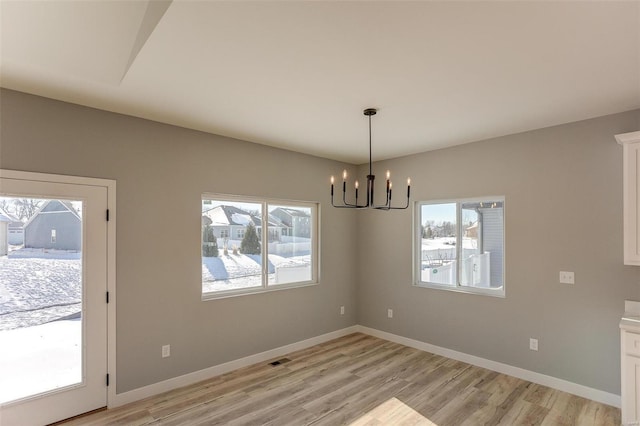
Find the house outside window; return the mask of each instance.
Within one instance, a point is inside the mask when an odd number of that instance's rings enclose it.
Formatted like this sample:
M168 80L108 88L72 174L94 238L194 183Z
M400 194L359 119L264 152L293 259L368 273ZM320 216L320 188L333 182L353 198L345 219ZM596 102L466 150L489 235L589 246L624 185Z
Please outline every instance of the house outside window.
M52 244L56 243L56 229L52 229L51 232L51 242Z
M426 287L482 294L505 297L504 275L504 197L489 197L487 198L420 202L416 203L415 246L415 286Z
M203 194L202 202L202 298L208 299L294 287L309 285L317 283L318 250L317 245L318 208L317 203L272 200L249 197L239 197L215 194ZM304 236L298 236L287 222L277 213L284 209L306 218ZM217 239L211 235L221 235Z

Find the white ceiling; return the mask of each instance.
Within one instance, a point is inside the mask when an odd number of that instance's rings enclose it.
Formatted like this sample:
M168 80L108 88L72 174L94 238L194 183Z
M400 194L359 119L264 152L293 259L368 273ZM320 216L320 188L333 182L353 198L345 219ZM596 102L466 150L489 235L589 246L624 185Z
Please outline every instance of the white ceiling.
M600 1L519 2L285 1L99 1L0 1L1 28L0 86L107 110L358 164L368 161L368 127L361 110L372 106L380 110L373 120L373 159L384 159L633 109L640 108L640 0L622 2Z

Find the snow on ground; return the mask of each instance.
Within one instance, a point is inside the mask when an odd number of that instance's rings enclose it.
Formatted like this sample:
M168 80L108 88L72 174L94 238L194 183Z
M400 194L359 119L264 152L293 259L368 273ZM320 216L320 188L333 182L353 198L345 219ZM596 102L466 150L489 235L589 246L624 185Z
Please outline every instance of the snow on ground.
M82 307L81 303L76 303L64 306L58 306L28 311L16 312L12 312L5 314L0 314L0 331L16 329L24 327L30 327L36 325L43 324L63 318L72 318L79 317Z
M421 256L423 263L423 268L428 267L437 267L455 260L457 256L456 237L440 237L429 239L423 237L421 247ZM477 239L466 237L462 237L462 254L465 256L473 254L477 247Z
M9 401L75 384L82 380L81 371L81 320L68 320L11 330L0 331L0 399L0 404Z
M30 395L75 384L81 380L81 321L78 317L81 311L81 253L26 249L11 250L9 256L0 256L0 349L0 404ZM261 255L228 254L215 258L202 258L203 291L210 291L261 286ZM274 283L276 268L310 266L310 256L285 257L269 255L269 283Z
M233 254L231 253L227 255L222 254L218 257L206 257L202 258L202 272L203 292L208 292L243 288L258 287L262 286L261 267L261 255L251 255ZM269 283L274 283L274 276L276 268L292 267L299 266L305 266L310 264L310 256L285 257L274 255L269 255L268 258Z
M0 403L13 400L75 384L81 381L81 336L82 324L79 318L82 309L81 300L81 253L53 250L12 248L9 255L0 257L0 349Z
M22 250L12 252L9 256L0 256L0 330L6 330L42 324L57 319L81 312L81 281L82 267L79 253L66 253L37 252Z
M81 259L82 255L81 252L75 251L48 249L22 248L19 246L11 246L8 257L11 258L32 258L55 259Z
M424 238L422 240L422 246L423 250L442 250L455 249L456 241L456 237L441 237L432 239ZM472 238L462 237L463 248L468 249L475 249L477 246L477 240Z

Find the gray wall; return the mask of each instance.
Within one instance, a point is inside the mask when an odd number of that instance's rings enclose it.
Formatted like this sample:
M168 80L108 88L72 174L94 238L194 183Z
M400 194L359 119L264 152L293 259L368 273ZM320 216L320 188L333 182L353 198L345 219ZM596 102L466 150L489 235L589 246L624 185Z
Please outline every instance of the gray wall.
M113 179L117 181L117 387L119 393L356 324L355 295L356 229L354 212L332 209L329 204L329 175L338 175L345 166L341 163L42 98L3 89L0 93L0 168L18 170ZM320 285L205 302L201 301L200 229L202 192L252 195L321 202L321 254ZM161 359L161 345L172 344L171 358ZM346 306L346 315L339 316L340 305ZM227 162L214 161L220 158L235 159Z
M623 266L622 202L622 147L616 143L613 135L640 129L640 110L534 131L381 162L373 166L381 172L389 168L394 176L411 176L413 200L425 200L505 195L505 267L506 299L412 287L412 210L390 213L363 211L358 226L359 261L358 282L358 322L363 325L566 380L616 394L620 393L619 323L625 299L640 299L640 267ZM560 270L575 271L576 285L558 284ZM529 351L529 337L539 338L539 352ZM394 319L386 319L386 308L394 308Z
M413 177L413 200L441 199L495 195L505 195L506 299L412 287L412 212L346 211L329 207L328 176L339 174L344 164L10 91L0 91L0 168L117 179L117 352L119 393L358 323L378 329L564 379L612 393L619 393L619 322L625 298L640 299L640 267L622 266L622 150L612 135L640 129L640 110L381 162L375 168ZM321 202L321 285L317 286L206 302L200 302L200 193L219 192ZM576 272L576 285L561 285L557 283L560 269ZM528 351L529 336L540 339L540 352ZM172 356L162 360L159 347L172 344ZM235 158L237 162L214 162L214 158ZM386 308L394 308L394 319L386 319ZM347 315L339 316L339 305L346 305Z

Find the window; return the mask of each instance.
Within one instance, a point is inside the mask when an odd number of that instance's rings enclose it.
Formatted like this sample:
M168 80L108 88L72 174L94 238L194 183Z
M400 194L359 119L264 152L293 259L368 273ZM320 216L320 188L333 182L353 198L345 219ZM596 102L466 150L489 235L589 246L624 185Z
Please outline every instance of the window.
M202 289L203 299L213 298L314 284L317 280L317 203L287 202L204 194L202 200L201 240L202 246Z
M56 229L51 229L51 242L52 244L56 243Z
M494 197L485 199L458 200L438 202L416 202L416 261L416 285L421 286L485 294L504 297L504 197Z

